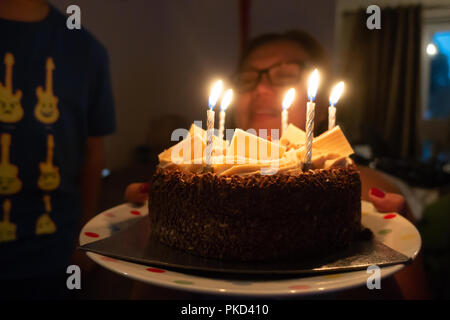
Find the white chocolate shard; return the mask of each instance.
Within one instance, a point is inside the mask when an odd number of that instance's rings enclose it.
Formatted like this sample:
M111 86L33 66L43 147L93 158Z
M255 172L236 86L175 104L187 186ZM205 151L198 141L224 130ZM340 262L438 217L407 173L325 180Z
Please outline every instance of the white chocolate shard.
M287 150L284 154L284 157L289 160L296 161L298 161L297 154L297 150L292 149L288 151Z
M249 159L262 160L273 160L282 158L285 151L285 147L244 131L240 129L236 129L233 137L229 147L227 151L227 156L234 156L241 157Z
M223 140L218 137L214 135L213 136L213 154L216 155L225 155L228 144L226 140ZM189 129L189 133L190 135L199 134L205 142L206 144L207 136L207 131L197 126L194 122Z
M220 175L230 175L239 174L239 175L258 172L261 168L261 166L256 164L243 164L239 165L235 165L228 169L220 173Z
M170 148L165 150L161 153L158 156L160 164L163 164L168 162L172 162L177 164L182 163L192 163L195 159L202 158L204 151L206 147L206 143L203 139L201 135L197 134L194 135L188 134L186 138Z
M325 132L313 140L313 148L320 149L322 152L339 154L341 156L346 157L354 153L354 152L351 146L344 135L339 126L337 126L332 129Z
M206 137L207 133L206 130L205 130L198 126L194 123L193 123L190 128L188 133L191 135L197 134L201 135L204 140L206 141Z
M206 145L206 131L194 124L192 124L185 138L175 145L165 150L158 155L160 165L165 165L172 162L177 164L184 163L188 164L192 163L199 164L200 159L204 156ZM227 148L227 141L214 136L213 137L213 155L225 155Z
M213 153L215 156L224 155L225 157L228 146L228 144L226 140L222 140L218 137L217 136L213 136Z
M291 161L279 167L278 172L287 172L294 169L298 169L299 167L299 166L298 162L294 161Z
M238 164L234 165L228 169L220 173L220 175L231 175L238 174L240 175L256 173L267 174L274 174L281 171L285 170L289 170L294 168L298 168L298 162L292 159L284 158L280 159L265 161L260 161L257 163L242 164Z
M167 149L166 149L158 155L158 157L160 165L166 166L170 163L172 162L172 153L174 149L179 150L178 155L176 160L178 160L183 157L182 150L182 144L184 140L194 135L194 129L199 130L199 134L202 135L204 130L197 126L193 124L192 124L185 138L181 141Z
M338 158L328 160L327 159L323 165L324 170L325 169L336 168L342 167L346 167L351 164L353 164L353 160L347 157L336 157Z
M285 132L284 131L280 139L280 144L288 148L292 148L296 149L300 147L305 144L306 140L306 133L302 130L291 123L290 123L287 128Z
M306 147L304 146L301 147L297 149L287 151L290 152L291 152L296 155L297 160L300 162L304 162L305 157ZM316 161L322 157L323 157L324 154L323 150L318 149L313 146L312 151L312 156L311 160L312 162Z

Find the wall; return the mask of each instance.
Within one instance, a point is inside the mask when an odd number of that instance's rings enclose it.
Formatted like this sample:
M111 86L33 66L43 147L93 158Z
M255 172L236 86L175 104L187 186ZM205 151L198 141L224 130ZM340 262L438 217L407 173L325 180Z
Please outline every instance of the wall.
M207 104L208 86L214 76L225 74L234 66L238 53L238 9L236 1L162 1L158 2L139 0L128 1L116 0L81 0L77 1L53 0L52 3L64 13L69 4L77 4L81 7L82 25L92 32L107 48L110 55L113 90L115 95L118 129L114 136L107 138L107 164L109 168L120 168L130 163L136 146L148 142L150 120L166 113L174 113L190 119L201 119Z

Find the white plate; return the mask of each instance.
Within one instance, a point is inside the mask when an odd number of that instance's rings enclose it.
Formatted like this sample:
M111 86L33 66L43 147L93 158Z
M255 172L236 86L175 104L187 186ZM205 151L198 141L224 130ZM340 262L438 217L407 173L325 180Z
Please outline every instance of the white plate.
M278 280L256 280L247 281L227 279L219 279L181 273L115 259L90 252L86 254L98 264L112 271L133 279L169 288L207 294L219 294L261 297L299 295L306 295L331 292L366 285L369 274L365 271L344 272L335 274L293 278ZM407 220L398 214L382 214L377 212L371 203L362 201L362 223L371 229L375 235L376 239L397 251L413 259L416 257L421 247L421 237L416 228ZM80 245L105 238L118 231L125 222L148 214L147 205L139 208L132 207L128 204L123 204L101 213L88 222L81 231L80 238ZM402 269L405 265L402 264L381 268L381 278L387 277Z

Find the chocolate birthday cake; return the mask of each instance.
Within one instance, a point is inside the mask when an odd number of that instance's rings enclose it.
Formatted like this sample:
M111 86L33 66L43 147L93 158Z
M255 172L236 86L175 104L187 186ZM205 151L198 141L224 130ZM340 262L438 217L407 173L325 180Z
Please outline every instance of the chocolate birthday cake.
M160 163L150 182L149 201L149 215L152 231L164 244L205 257L230 260L257 261L294 258L299 259L332 253L347 247L361 232L361 183L357 169L348 157L353 151L339 128L335 128L314 139L313 146L312 168L304 171L305 136L303 131L290 125L277 144L237 129L230 144L215 138L213 142L212 163L205 164L206 131L192 125L185 139L159 155ZM252 142L257 152L252 153Z

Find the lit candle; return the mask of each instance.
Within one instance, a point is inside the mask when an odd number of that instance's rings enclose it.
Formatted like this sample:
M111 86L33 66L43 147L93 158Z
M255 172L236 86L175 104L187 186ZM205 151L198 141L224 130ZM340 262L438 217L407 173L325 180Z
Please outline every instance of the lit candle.
M344 82L341 81L334 87L330 96L329 102L330 102L329 110L329 114L328 129L330 130L335 127L336 117L336 110L335 106L343 92L344 88Z
M288 125L288 110L292 103L295 97L296 92L294 88L290 88L286 93L282 103L282 134L285 133Z
M307 91L309 100L307 103L306 131L306 136L307 140L306 142L305 165L305 169L311 168L312 145L313 139L314 122L315 108L315 102L314 102L316 95L318 87L319 81L319 74L316 68L311 75L309 79L308 85L308 89Z
M209 107L207 111L207 143L205 151L206 153L206 165L210 167L212 159L213 143L212 139L214 128L214 121L215 113L213 110L217 102L222 91L223 85L221 79L213 85L209 98Z
M223 99L222 97L221 106L221 110L219 116L219 138L223 140L224 136L225 114L226 110L231 102L233 94L233 93L232 89L228 89L225 93Z

